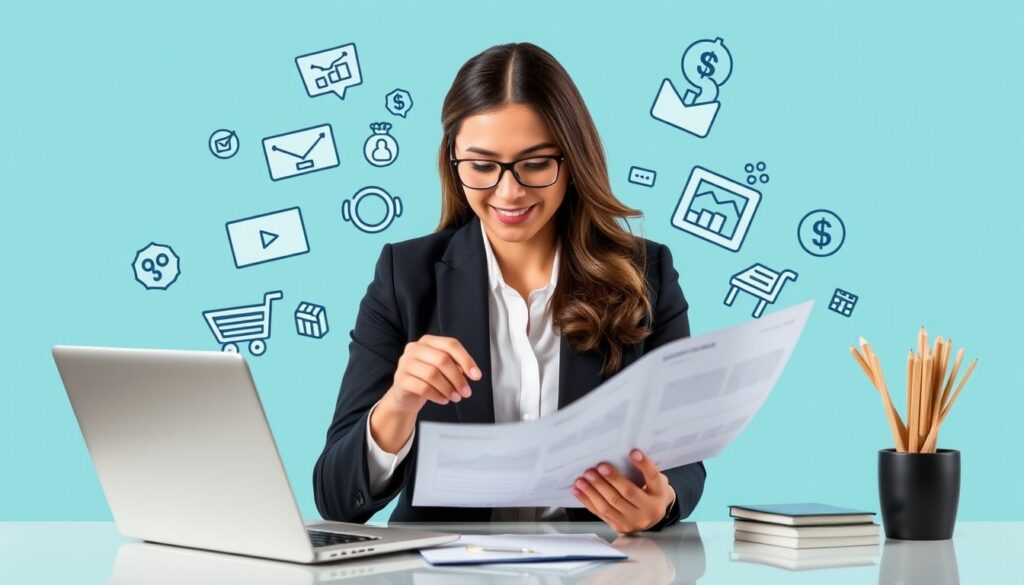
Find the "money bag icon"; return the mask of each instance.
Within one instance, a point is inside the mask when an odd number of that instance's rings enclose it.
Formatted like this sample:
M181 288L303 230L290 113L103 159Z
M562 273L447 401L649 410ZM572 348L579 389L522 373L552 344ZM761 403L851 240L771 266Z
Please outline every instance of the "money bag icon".
M372 133L366 140L364 144L364 156L369 163L374 166L381 167L387 166L391 164L397 159L398 153L398 144L394 137L389 134L392 124L385 122L376 122L369 125Z

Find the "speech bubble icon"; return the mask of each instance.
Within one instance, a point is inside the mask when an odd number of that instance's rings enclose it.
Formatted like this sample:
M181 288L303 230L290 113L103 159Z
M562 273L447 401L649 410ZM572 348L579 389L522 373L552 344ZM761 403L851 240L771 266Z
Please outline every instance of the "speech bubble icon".
M392 114L405 118L413 105L413 101L409 92L402 89L396 89L386 95L386 108Z
M335 93L340 99L344 99L347 88L362 84L362 79L355 44L348 44L296 57L295 61L309 97L314 97L328 93Z

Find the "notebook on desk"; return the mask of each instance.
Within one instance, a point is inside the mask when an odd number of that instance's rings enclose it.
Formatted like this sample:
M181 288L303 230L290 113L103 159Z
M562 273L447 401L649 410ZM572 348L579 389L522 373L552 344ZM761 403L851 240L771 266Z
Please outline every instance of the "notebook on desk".
M793 504L736 505L730 506L730 517L744 519L794 526L827 525L869 523L873 521L875 513L866 511L816 503L795 503Z

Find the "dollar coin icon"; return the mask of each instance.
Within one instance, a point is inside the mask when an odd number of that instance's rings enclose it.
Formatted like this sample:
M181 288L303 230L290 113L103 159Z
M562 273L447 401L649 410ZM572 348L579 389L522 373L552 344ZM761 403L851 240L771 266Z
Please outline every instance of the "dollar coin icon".
M843 245L846 233L845 225L838 215L831 211L823 209L819 209L810 212L804 216L798 227L798 239L802 248L808 253L814 256L825 257L836 253Z
M732 67L732 58L721 37L714 40L705 39L694 42L685 51L682 60L682 71L687 80L698 89L688 91L684 97L684 103L691 105L709 103L718 100L718 88L726 82L731 75Z

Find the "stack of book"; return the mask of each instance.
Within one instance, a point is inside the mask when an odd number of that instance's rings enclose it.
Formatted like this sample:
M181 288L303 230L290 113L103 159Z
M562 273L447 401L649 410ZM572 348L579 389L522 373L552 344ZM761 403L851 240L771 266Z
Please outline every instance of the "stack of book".
M732 560L764 563L791 569L799 569L872 564L879 554L879 526L873 522L875 513L815 503L730 506L730 516L734 518L735 542Z

